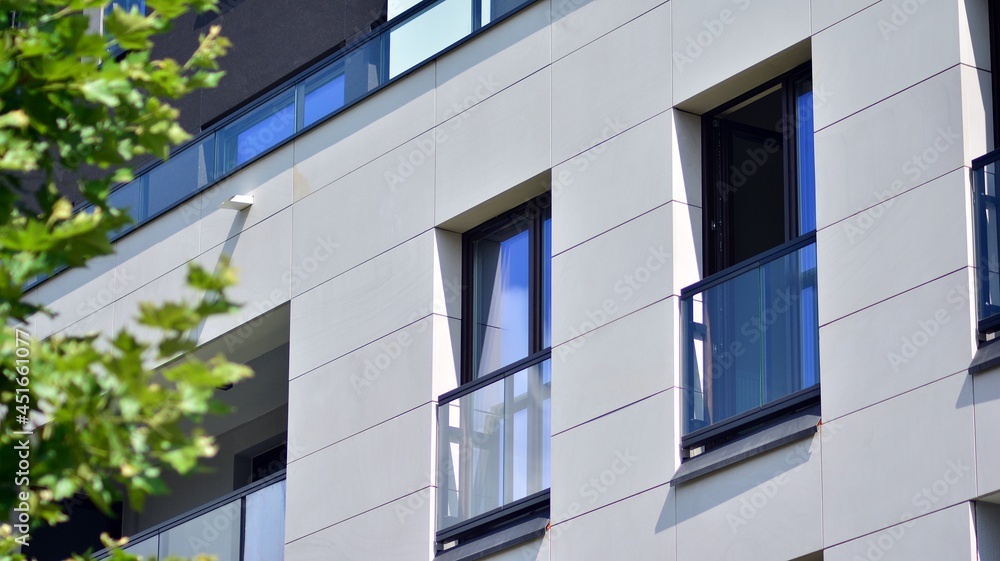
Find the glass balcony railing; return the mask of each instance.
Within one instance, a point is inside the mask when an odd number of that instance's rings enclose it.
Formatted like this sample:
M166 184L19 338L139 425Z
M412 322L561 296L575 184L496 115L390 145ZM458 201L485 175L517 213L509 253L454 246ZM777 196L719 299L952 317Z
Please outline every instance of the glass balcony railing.
M817 263L814 233L767 252L756 259L704 280L681 291L682 353L685 445L776 411L796 400L816 392L819 384L817 282Z
M1000 331L1000 222L997 215L1000 210L1000 195L997 190L997 174L1000 169L1000 149L973 161L972 166L972 179L974 194L974 209L977 293L978 329L982 334Z
M128 210L136 223L119 236L179 204L222 178L279 146L300 132L365 97L382 86L427 61L457 42L535 0L425 0L416 3L356 44L309 69L257 102L221 122L176 152L167 160L140 172L134 181L117 187L111 195L112 204Z
M165 559L169 556L191 558L199 554L213 555L220 561L282 561L284 548L285 500L285 473L280 473L226 496L192 512L130 538L129 545L123 549L127 552L148 558ZM97 558L107 557L105 552L97 554Z
M438 526L440 536L489 515L516 509L549 489L551 380L550 360L546 360L486 385L441 402L438 409L439 420Z

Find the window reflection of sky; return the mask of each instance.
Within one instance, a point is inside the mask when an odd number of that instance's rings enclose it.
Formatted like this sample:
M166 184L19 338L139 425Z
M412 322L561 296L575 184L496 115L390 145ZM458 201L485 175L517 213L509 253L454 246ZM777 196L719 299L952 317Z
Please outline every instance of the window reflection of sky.
M495 267L495 271L492 281L489 291L490 298L482 316L485 321L485 331L482 344L478 374L484 375L527 356L528 348L529 297L528 293L529 271L529 234L524 231L500 242L495 264L482 263L480 270L484 271Z

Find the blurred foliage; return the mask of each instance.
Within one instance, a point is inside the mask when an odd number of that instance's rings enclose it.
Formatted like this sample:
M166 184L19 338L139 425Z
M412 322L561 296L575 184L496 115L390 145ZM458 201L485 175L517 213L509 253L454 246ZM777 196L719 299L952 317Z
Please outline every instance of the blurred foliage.
M204 415L224 412L224 407L212 398L217 388L248 378L250 370L219 357L205 362L193 358L191 332L209 317L236 309L225 293L236 280L226 261L212 271L190 266L187 281L191 300L141 305L134 328L110 334L32 338L30 321L52 313L25 298L25 288L31 282L66 269L85 267L92 259L113 253L110 235L130 223L128 213L107 203L111 187L134 178L129 163L139 155L167 158L172 147L191 138L177 123L178 112L169 101L217 84L222 76L216 61L230 45L216 26L202 38L187 62L151 58L152 41L169 30L172 22L187 11L216 10L215 0L146 0L146 14L94 0L0 0L0 314L4 327L0 335L0 508L15 525L0 525L0 561L21 561L17 540L42 525L65 522L64 501L84 495L106 514L121 499L140 509L146 496L167 492L162 477L168 471L187 473L216 452L213 439L196 428ZM80 176L83 168L106 170L99 179L79 180L76 185L89 207L82 212L58 194L55 176ZM108 558L119 561L136 559L118 549ZM23 458L30 466L29 471L17 467ZM122 545L105 537L105 546Z

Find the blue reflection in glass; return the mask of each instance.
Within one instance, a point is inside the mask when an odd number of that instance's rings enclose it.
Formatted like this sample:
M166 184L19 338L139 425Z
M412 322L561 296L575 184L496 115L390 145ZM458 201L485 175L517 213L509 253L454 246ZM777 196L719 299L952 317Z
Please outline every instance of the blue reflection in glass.
M325 80L319 80L319 84L306 84L306 92L304 98L304 106L303 127L308 126L343 106L345 102L345 76L342 71L333 76L324 76Z
M527 356L529 345L529 232L508 228L494 235L475 242L475 332L475 377L485 375Z
M551 219L544 219L543 226L543 296L543 307L542 311L543 331L543 347L547 348L551 346L551 239Z
M813 96L812 90L799 94L796 100L797 110L798 168L799 203L799 234L804 234L816 230L815 174Z
M815 385L819 382L818 321L815 244L810 244L682 300L684 382L686 414L685 433L722 421Z

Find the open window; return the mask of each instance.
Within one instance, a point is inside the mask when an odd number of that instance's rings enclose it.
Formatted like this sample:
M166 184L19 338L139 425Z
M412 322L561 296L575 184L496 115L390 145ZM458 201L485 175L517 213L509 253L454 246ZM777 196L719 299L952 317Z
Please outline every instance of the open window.
M815 233L816 226L811 73L807 65L731 101L704 116L705 213L704 230L704 279L681 291L685 412L682 445L687 457L749 432L790 412L817 404L819 396L818 328Z
M462 354L462 386L439 397L438 550L448 549L543 513L542 529L548 517L551 368L550 300L551 224L547 194L466 233L464 241L464 276Z

